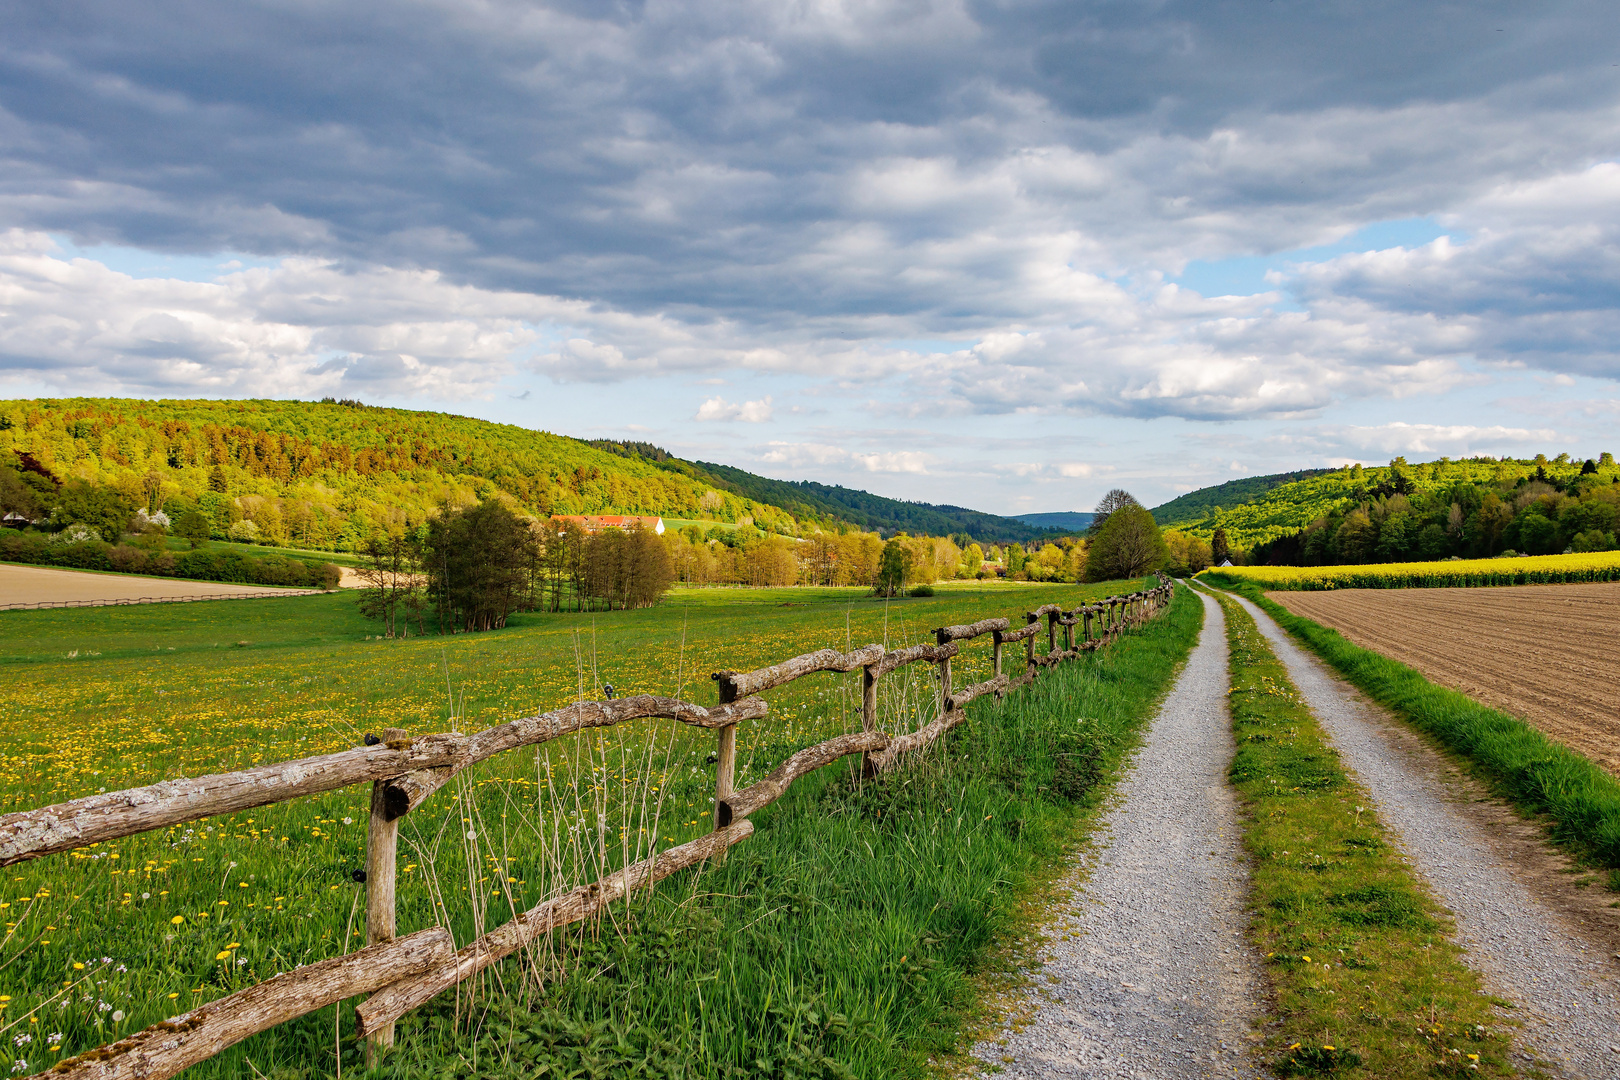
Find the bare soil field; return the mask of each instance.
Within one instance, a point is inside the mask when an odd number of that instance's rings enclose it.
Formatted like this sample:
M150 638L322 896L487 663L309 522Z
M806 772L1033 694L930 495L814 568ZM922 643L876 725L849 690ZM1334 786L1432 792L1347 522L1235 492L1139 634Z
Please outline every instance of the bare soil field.
M1271 592L1268 596L1292 612L1339 631L1355 643L1413 667L1432 680L1522 718L1620 776L1620 711L1613 691L1620 669L1620 583L1472 588Z
M0 608L11 605L66 602L93 603L115 603L147 598L187 598L205 596L275 597L305 595L309 590L269 588L264 586L99 573L0 563Z

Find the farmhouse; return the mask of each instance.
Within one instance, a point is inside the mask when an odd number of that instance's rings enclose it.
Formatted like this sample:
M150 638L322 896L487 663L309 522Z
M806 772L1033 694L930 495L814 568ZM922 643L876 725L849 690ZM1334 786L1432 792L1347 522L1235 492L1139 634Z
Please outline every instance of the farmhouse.
M611 528L628 530L639 526L660 536L665 532L665 526L661 517L656 517L625 515L552 515L551 520L560 525L573 524L592 534Z

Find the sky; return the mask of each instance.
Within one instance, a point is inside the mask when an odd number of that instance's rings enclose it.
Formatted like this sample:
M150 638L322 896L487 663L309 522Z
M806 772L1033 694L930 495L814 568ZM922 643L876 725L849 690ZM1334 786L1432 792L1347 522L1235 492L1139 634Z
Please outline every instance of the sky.
M1312 0L908 0L455 2L0 3L0 396L345 398L468 415L581 437L647 440L688 458L1005 514L1089 509L1107 488L1124 487L1148 504L1240 476L1361 461L1620 450L1620 24L1611 4Z

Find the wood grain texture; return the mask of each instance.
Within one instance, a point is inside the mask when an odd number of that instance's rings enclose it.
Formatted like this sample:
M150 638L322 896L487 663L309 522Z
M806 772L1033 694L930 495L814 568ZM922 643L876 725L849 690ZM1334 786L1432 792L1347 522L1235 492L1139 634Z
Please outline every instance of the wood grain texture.
M1008 618L989 618L970 624L940 627L933 630L937 643L943 644L956 640L969 639L998 630L1006 630L1010 624Z
M836 737L796 752L763 779L736 793L717 807L717 813L724 808L723 818L728 824L743 819L782 796L795 779L850 754L867 752L868 758L877 756L871 752L884 750L892 741L883 732L854 733Z
M1009 682L1005 675L998 675L990 679L952 692L945 700L945 711L951 711L960 708L975 699L988 693L1004 693Z
M710 677L718 683L721 703L727 703L786 684L806 675L823 671L848 672L873 662L883 655L882 645L869 644L849 653L841 653L829 648L791 658L777 664L741 673L728 670L713 673Z
M713 857L752 834L753 824L745 820L626 867L602 880L585 885L540 904L468 944L452 956L435 961L425 972L390 984L356 1008L359 1034L366 1035L431 1000L436 995L485 969L551 931L589 917L632 892Z
M374 992L400 980L420 976L453 957L452 937L443 927L435 927L343 956L299 968L150 1027L124 1039L57 1063L48 1071L48 1076L78 1080L161 1080L214 1055L252 1035L348 997Z
M957 655L960 649L960 644L953 642L943 645L918 645L885 653L870 668L876 676L887 674L904 665L917 662L938 662Z

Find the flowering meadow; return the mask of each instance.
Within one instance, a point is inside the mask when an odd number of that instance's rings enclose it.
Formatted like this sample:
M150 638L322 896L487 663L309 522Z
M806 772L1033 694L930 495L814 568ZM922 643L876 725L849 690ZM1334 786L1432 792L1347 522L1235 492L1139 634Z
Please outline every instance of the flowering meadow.
M0 650L8 691L0 700L0 796L7 812L181 776L194 776L353 747L382 728L471 731L587 698L653 692L714 704L713 670L753 668L819 647L928 642L934 626L1027 610L1131 589L1134 582L1085 587L973 583L942 587L936 597L883 602L849 589L679 590L651 611L517 617L507 631L380 641L346 595L0 614ZM363 865L369 787L194 822L0 870L0 1029L18 1074L32 1071L283 971L352 950L364 943ZM712 814L714 735L679 725L644 721L505 754L458 777L402 822L398 923L402 933L438 923L450 928L458 945L563 889L706 831ZM771 716L739 729L737 786L757 780L795 749L859 726L859 673L815 676L770 693ZM910 730L934 717L937 683L922 665L882 682L881 721L886 730ZM329 1059L337 1036L330 1008L323 1030L315 1019L257 1037L249 1062L296 1061L322 1039ZM965 645L954 676L959 687L990 674L987 638Z

